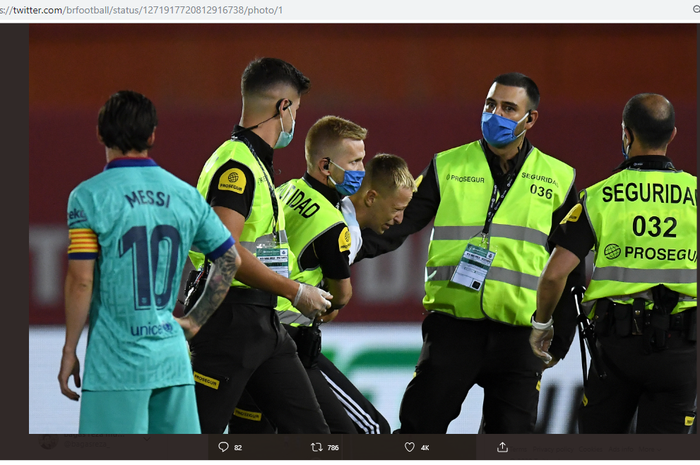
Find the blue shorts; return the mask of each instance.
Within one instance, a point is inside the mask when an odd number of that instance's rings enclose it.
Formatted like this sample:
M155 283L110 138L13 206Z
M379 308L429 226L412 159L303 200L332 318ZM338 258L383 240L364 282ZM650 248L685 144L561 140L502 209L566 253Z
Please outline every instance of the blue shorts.
M197 409L194 385L181 385L149 390L109 391L83 391L81 397L79 434L201 434Z

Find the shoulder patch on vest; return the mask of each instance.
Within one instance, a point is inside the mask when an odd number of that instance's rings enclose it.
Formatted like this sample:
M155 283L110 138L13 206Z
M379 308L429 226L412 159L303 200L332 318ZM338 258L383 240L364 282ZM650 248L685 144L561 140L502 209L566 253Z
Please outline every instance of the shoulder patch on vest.
M423 175L422 174L415 179L415 184L416 188L418 188L423 179Z
M567 222L577 222L579 218L582 211L582 205L579 203L573 207L563 219L559 224L563 224Z
M350 250L351 246L351 235L347 226L346 225L341 232L338 239L339 248L340 252L344 252Z
M239 194L243 194L247 181L245 175L239 168L235 168L228 170L222 174L219 180L218 187L219 190L228 190Z

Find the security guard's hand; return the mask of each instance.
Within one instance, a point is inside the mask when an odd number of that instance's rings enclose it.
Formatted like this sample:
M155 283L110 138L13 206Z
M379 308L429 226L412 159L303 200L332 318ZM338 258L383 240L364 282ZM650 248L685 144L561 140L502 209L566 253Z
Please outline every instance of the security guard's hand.
M534 354L548 364L553 361L553 357L547 351L550 347L554 332L554 329L550 327L549 329L543 330L532 329L529 341Z
M327 323L333 321L337 315L338 315L339 311L338 309L331 311L322 315L322 316L318 317L318 321L319 319L321 323Z
M330 293L319 288L300 283L300 286L293 303L293 306L305 316L311 320L315 319L317 315L322 315L332 306L330 301L333 297Z
M552 355L552 357L551 361L545 364L544 369L552 368L554 366L558 363L560 359L557 357Z

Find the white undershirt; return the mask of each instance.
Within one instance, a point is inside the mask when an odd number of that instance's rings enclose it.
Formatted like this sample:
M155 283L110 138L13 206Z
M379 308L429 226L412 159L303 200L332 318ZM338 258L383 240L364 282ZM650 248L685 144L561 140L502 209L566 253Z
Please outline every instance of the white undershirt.
M356 218L356 210L349 197L343 197L341 201L341 211L348 226L351 237L351 243L349 259L349 263L352 265L356 256L362 245L362 236L360 228Z

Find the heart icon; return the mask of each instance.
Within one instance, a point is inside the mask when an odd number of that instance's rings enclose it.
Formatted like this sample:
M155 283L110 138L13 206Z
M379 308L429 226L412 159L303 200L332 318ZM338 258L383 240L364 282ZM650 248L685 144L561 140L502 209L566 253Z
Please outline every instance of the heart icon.
M408 452L412 452L413 448L414 450L415 444L412 442L406 442L405 445L405 447Z

